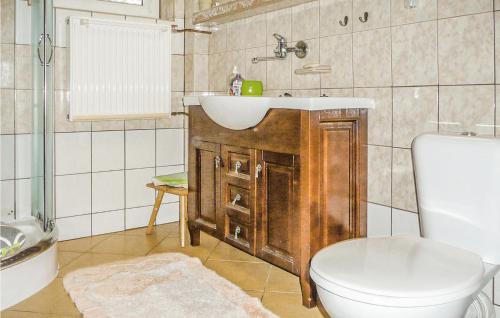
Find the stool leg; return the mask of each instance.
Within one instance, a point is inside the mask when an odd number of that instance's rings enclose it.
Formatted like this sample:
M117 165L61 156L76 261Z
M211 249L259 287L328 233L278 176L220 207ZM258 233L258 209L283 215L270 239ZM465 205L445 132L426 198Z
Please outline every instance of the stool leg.
M180 196L179 217L179 225L180 241L181 247L185 247L185 237L186 221L187 201L185 196Z
M158 191L155 201L154 207L151 215L150 218L147 230L146 229L146 234L148 235L152 234L154 228L154 224L163 199L164 193L163 191Z

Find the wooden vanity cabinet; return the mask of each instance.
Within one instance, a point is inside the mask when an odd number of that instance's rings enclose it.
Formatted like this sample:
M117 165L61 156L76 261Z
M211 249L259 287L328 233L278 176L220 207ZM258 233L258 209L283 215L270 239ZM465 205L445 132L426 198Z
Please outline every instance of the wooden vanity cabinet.
M312 256L322 248L342 240L366 236L367 110L359 109L315 111L272 109L256 127L244 130L232 130L221 127L212 121L199 106L190 107L189 126L189 169L188 224L192 245L200 245L200 230L242 250L299 276L300 280L304 306L311 307L315 305L314 285L309 276L309 267Z

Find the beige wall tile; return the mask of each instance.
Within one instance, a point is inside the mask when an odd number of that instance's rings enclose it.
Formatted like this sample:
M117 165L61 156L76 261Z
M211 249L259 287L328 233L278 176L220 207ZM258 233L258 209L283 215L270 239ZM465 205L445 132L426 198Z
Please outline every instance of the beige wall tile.
M55 90L54 95L54 108L55 106L54 119L55 131L58 132L88 131L91 131L91 122L71 122L66 118L69 113L69 92L62 90Z
M196 54L193 57L193 64L194 88L193 86L194 91L204 91L208 90L208 55Z
M433 20L437 18L437 0L419 0L417 8L410 9L405 7L405 1L397 1L391 0L391 25L397 25L406 24L425 21Z
M185 116L179 115L177 116L173 116L169 118L156 119L156 129L163 128L182 128ZM184 106L182 102L183 93L172 92L172 112L180 112L184 111Z
M15 104L15 132L19 134L24 133L32 133L32 90L16 90L15 93L16 97Z
M260 62L256 64L252 63L252 58L259 56L266 56L266 47L257 48L247 49L245 53L246 71L246 79L251 80L259 80L263 82L264 89L266 89L266 62Z
M361 31L373 29L386 27L390 26L390 20L391 0L353 0L353 17L354 31ZM364 12L368 12L368 19L366 23L362 23L359 18L364 16Z
M490 0L473 0L475 1L467 0L438 0L438 8L439 18L443 18L464 15L493 11L493 2Z
M486 84L493 83L494 79L494 62L493 13L481 14L461 17L441 20L438 23L439 59L439 81L441 85L472 84Z
M410 148L414 137L425 132L438 132L438 87L407 87L403 88L393 88L393 147Z
M353 89L321 89L321 95L325 94L326 96L335 97L353 97Z
M246 40L245 35L247 31L247 24L245 20L238 20L226 24L226 29L228 30L227 35L227 50L236 50L245 49L247 43L244 41Z
M209 54L222 52L227 49L227 25L223 24L212 28L211 29L212 34L210 34L209 45Z
M31 45L15 45L15 83L16 89L32 89L32 64Z
M208 54L209 49L209 42L210 36L206 34L195 33L191 33L189 32L185 34L185 54Z
M372 145L391 146L392 144L392 88L354 88L354 97L360 97L373 98L375 101L375 109L370 109L368 119L368 143Z
M223 69L225 70L227 66L225 58L226 54L224 53L217 53L209 55L208 68L209 66L209 91L222 91L227 92L226 83L226 75L219 70Z
M0 92L1 103L0 116L0 134L13 134L14 132L15 98L15 94L13 89L1 89Z
M267 63L267 89L276 90L280 90L282 89L287 90L291 89L291 58L287 58L287 59L279 61L275 61L259 62L262 63ZM273 54L274 46L267 46L267 55Z
M126 120L125 123L125 130L129 130L146 129L155 129L155 122L156 120L152 119L154 120Z
M392 86L391 63L391 32L390 28L354 33L353 38L353 60L354 82L355 87L373 87Z
M308 53L306 57L302 59L297 58L293 53L287 58L291 58L292 64L292 89L320 89L320 74L295 74L295 70L302 69L304 65L311 64L315 64L319 63L320 47L319 43L319 39L313 39L305 41L308 45ZM292 43L291 45L295 46L296 43Z
M225 63L222 68L219 69L219 72L222 72L221 76L224 80L224 87L228 88L230 79L234 76L232 74L234 66L238 67L238 71L244 79L246 76L246 67L245 50L240 50L238 51L229 51L225 53Z
M417 212L416 195L412 162L411 151L410 149L405 149L393 148L392 184L392 207L404 210L415 212Z
M352 11L352 0L320 0L320 34L322 37L348 33L351 33L353 29L353 23L354 23ZM339 21L343 22L346 15L348 18L348 22L346 26L342 26Z
M494 9L496 10L500 10L500 0L494 0Z
M496 88L496 122L495 120L496 128L496 136L499 137L500 137L500 86L497 85ZM500 287L500 279L498 283ZM500 298L500 293L499 296Z
M495 60L495 64L496 66L500 65L500 12L495 12ZM500 83L500 72L497 72L496 77L496 83Z
M15 0L1 0L0 3L0 43L4 44L8 43L9 44L13 44L15 39Z
M320 89L295 89L297 90L292 90L292 95L296 97L308 97L312 96L319 97L320 95Z
M480 135L494 135L494 130L495 102L494 93L495 89L493 85L475 85L473 86L441 86L439 89L439 126L440 132L474 132Z
M108 121L93 121L91 127L93 132L94 131L109 131L124 130L124 121L120 120L112 121L114 120L110 120Z
M392 69L394 86L427 85L437 85L438 81L437 36L437 21L412 24L392 28Z
M289 42L292 38L292 26L291 28L292 11L290 7L285 9L267 13L267 36L266 45L276 45L277 41L273 35L275 33L279 34L286 38Z
M171 66L172 71L171 78L172 76L171 85L171 90L174 91L184 91L184 56L182 55L172 55L171 59L172 67Z
M54 70L54 88L62 90L68 90L70 85L69 80L69 52L68 48L63 48L55 47L55 54L54 59L55 57Z
M391 204L391 180L392 158L392 147L368 146L368 201L374 203L390 206Z
M15 84L15 57L14 59L15 53L15 46L12 44L1 44L0 61L0 88L14 88Z
M292 39L290 40L297 41L318 38L319 36L319 1L315 1L293 7L292 8Z
M244 30L244 34L239 34L243 39L245 43L247 48L261 47L266 45L266 20L267 18L265 14L261 14L263 15L259 15L245 19L246 26ZM228 35L233 31L228 29Z
M332 72L328 74L321 74L321 86L325 88L346 88L353 87L352 55L352 34L346 34L344 35L340 35L322 38L320 40L320 63L330 65L332 66Z

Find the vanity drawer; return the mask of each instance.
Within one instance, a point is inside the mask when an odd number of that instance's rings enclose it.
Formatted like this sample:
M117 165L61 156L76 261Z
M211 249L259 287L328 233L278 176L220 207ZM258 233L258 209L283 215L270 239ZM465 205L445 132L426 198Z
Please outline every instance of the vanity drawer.
M252 157L250 151L250 149L246 148L230 146L224 146L222 151L225 162L225 172L228 177L232 177L249 181L250 179L252 168L251 169L252 161Z
M230 216L239 218L243 222L249 223L252 221L251 214L251 201L250 194L249 190L232 184L227 184L226 188L225 197L225 203L226 213Z
M225 242L243 250L247 251L249 253L254 254L254 229L252 225L244 224L237 219L226 215L226 225Z

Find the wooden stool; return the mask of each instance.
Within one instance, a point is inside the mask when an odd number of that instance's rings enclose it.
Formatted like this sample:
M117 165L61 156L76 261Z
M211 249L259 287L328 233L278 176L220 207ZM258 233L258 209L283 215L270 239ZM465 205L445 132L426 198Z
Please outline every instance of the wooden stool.
M181 187L174 187L166 185L162 185L156 186L152 183L148 183L146 186L153 189L157 190L157 195L155 201L154 207L150 218L146 234L151 235L154 229L154 224L159 210L161 205L164 194L167 193L178 195L180 199L179 214L179 223L180 241L181 247L185 247L185 232L186 224L187 202L188 189Z

